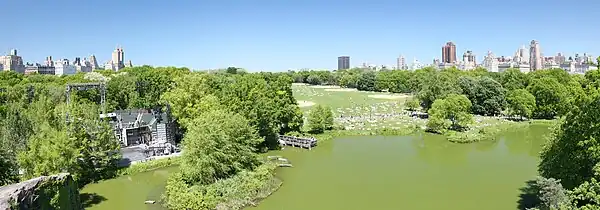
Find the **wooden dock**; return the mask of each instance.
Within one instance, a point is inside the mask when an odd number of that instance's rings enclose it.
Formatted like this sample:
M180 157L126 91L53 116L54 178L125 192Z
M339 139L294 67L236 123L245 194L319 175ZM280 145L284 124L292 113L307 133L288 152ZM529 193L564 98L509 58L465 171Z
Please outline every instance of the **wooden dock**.
M291 136L279 135L279 143L284 146L290 146L297 147L306 148L310 150L317 145L317 139L310 137L312 138L304 137L297 137Z

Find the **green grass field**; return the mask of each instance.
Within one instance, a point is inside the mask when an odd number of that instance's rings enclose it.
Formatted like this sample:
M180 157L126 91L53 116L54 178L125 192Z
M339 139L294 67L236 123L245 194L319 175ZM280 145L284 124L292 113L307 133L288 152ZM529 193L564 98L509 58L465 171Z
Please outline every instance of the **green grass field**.
M404 103L412 97L411 95L374 92L357 91L352 89L343 89L338 87L326 86L312 86L300 84L293 84L294 95L307 117L311 107L302 104L313 103L331 107L334 115L336 125L342 126L348 129L367 130L383 128L399 129L410 126L425 126L426 120L412 118L404 114Z
M428 120L411 117L407 114L404 105L406 101L410 100L412 96L403 94L358 91L354 89L346 89L333 86L313 86L302 84L293 84L294 96L297 100L305 116L305 125L311 107L318 104L331 107L333 112L336 125L343 127L347 130L361 130L394 129L412 128L425 129ZM465 142L478 141L487 134L493 134L505 129L509 129L515 125L522 124L495 117L476 116L475 115L469 129L465 132L447 134L458 142Z

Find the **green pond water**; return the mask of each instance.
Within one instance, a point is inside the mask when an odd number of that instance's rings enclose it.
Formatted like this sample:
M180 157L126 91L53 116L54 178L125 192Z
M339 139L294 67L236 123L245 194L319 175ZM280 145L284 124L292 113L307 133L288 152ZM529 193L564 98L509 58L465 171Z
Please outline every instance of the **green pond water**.
M130 176L129 175L92 184L88 184L80 192L85 209L98 210L141 210L145 209L152 210L163 210L160 204L143 204L147 200L152 200L159 201L164 190L169 173L177 170L177 167L168 167L152 171L140 173Z
M320 144L311 151L305 149L287 148L281 151L273 151L271 155L281 155L290 160L294 167L278 169L277 176L284 180L284 184L279 190L255 207L249 208L255 210L294 210L321 209L325 210L340 209L346 210L383 209L423 209L496 210L517 209L520 192L526 181L535 178L539 152L545 140L545 135L550 133L549 127L533 125L529 129L507 132L499 136L498 141L469 144L455 144L447 142L443 137L426 134L418 134L411 136L368 136L344 137ZM176 168L168 168L150 172L111 180L87 186L82 193L96 193L106 199L89 208L110 210L121 209L161 209L158 205L142 204L147 199L158 200L163 189L167 174Z

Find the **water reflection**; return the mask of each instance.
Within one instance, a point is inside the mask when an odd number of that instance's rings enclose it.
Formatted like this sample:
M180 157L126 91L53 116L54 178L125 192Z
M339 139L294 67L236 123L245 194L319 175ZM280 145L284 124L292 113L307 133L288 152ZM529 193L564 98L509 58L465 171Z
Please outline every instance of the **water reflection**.
M544 143L549 137L551 133L550 127L543 125L532 125L527 129L521 129L517 131L505 133L501 138L508 150L512 154L525 154L534 157L538 157Z
M412 146L416 152L418 159L430 164L447 166L450 165L463 165L469 162L469 158L476 158L473 156L477 151L477 154L484 153L497 153L522 154L533 157L538 157L544 143L547 139L550 130L548 126L542 125L532 125L527 129L520 129L503 133L494 141L487 141L469 144L457 144L449 142L442 136L425 133L421 133L413 136L410 141Z
M438 165L451 166L462 165L467 163L469 151L472 150L470 145L462 144L456 144L449 142L442 136L429 134L427 133L421 133L423 134L416 135L412 138L411 142L417 154L418 159L428 163Z

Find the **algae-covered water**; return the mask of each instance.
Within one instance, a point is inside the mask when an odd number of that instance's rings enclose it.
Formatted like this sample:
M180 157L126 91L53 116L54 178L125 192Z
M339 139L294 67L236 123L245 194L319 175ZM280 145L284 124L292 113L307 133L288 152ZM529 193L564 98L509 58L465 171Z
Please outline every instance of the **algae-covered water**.
M519 200L520 188L525 186L526 181L535 178L539 152L545 140L544 135L549 133L548 127L534 125L527 129L503 133L497 141L468 144L455 144L447 142L443 137L427 134L419 134L408 136L368 136L344 137L320 144L311 151L305 149L287 148L281 151L272 151L273 155L282 155L291 161L294 167L278 169L277 176L284 180L283 186L259 205L249 209L266 210L326 210L341 209L346 210L383 209L425 209L496 210L517 209ZM86 186L81 193L94 193L102 198L88 209L110 210L125 209L160 209L159 205L142 204L146 200L158 200L163 190L168 173L177 169L172 167L154 171L123 177Z

